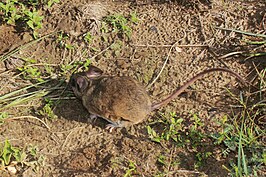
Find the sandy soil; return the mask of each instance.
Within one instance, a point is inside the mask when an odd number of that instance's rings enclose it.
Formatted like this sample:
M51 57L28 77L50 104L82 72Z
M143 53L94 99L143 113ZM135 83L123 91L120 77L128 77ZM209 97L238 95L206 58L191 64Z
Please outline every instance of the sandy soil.
M68 41L75 46L75 50L68 50L58 47L55 36L50 36L27 48L20 51L16 56L22 58L34 58L40 63L48 63L54 66L82 60L92 57L92 63L111 75L124 75L131 76L140 81L144 85L148 85L158 74L167 57L169 60L159 78L148 90L154 102L160 100L197 73L207 68L220 67L227 67L238 73L245 78L253 78L255 73L253 66L259 59L245 61L242 55L234 55L224 58L218 57L236 51L250 51L254 49L241 42L243 35L230 31L215 28L221 27L259 33L265 29L265 2L242 2L215 0L211 3L194 1L161 2L157 1L100 1L68 0L55 5L50 9L41 11L45 16L43 27L40 31L41 36L61 30L70 35ZM239 94L243 87L233 77L225 73L218 72L208 75L194 84L175 100L165 107L149 116L143 123L128 128L118 129L111 133L104 129L106 122L99 118L93 122L86 121L89 116L78 99L62 100L54 111L58 118L53 120L49 120L41 117L50 127L49 131L37 121L24 119L8 122L1 126L0 137L1 142L7 138L15 145L22 147L33 145L37 146L40 154L45 155L45 162L35 174L32 168L23 168L17 176L123 176L129 168L130 162L134 162L136 169L131 176L154 176L158 175L179 176L227 176L228 172L222 165L229 166L228 158L221 158L220 153L221 149L207 142L205 147L198 147L198 151L205 152L210 151L214 154L200 167L196 170L194 166L196 162L196 153L191 146L180 147L174 146L174 142L168 142L166 146L154 142L149 139L146 126L150 125L156 130L162 130L164 125L159 122L163 118L159 113L167 115L171 112L176 112L178 116L187 120L186 125L188 129L191 125L191 113L197 113L206 125L205 132L213 133L217 127L214 120L231 113L230 105L236 104L224 88L230 88L233 93ZM107 15L119 13L127 17L135 11L139 19L138 24L131 24L132 30L132 35L130 39L120 37L111 33L102 34L100 28L96 25ZM17 31L12 26L0 25L0 55L32 40L29 32ZM1 95L22 87L29 82L21 80L13 69L16 63L9 58L5 63L1 61L0 70ZM13 116L28 115L37 116L35 113L43 103L36 101L23 106L7 109ZM162 154L167 157L169 163L178 162L174 165L164 166L158 163L158 157ZM89 31L94 37L93 42L89 45L82 41L83 35ZM117 49L107 48L113 43L119 41L122 45ZM175 47L170 51L171 46L176 43L181 47ZM1 172L4 177L9 175L5 172ZM91 50L92 46L99 51Z

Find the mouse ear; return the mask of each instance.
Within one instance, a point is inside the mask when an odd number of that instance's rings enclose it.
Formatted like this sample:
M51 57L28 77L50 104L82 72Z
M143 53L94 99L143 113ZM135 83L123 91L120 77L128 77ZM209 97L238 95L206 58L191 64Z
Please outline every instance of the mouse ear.
M82 92L88 87L88 83L86 79L83 77L78 77L77 76L76 81L78 88L79 91Z
M86 76L89 78L95 78L100 77L103 73L104 72L100 69L96 67L91 65L89 68L90 69L86 72Z

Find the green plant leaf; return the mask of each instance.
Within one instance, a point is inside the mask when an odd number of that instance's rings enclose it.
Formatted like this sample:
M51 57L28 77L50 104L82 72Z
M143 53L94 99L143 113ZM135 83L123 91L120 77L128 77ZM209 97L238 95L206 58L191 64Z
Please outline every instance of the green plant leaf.
M12 147L9 141L7 140L6 139L3 149L2 157L6 166L7 165L10 163L11 156L13 152Z
M26 159L26 155L27 156L25 152L20 150L21 149L16 148L15 150L14 148L14 152L13 155L17 162L22 162Z
M70 50L74 49L74 46L70 44L65 44L65 47Z
M34 28L33 21L30 20L26 22L29 27L34 30Z

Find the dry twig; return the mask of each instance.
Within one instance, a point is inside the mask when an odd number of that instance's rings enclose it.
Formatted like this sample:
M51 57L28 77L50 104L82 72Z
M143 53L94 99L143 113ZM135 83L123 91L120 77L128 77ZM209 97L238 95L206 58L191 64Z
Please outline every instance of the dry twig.
M148 88L152 85L154 84L161 74L165 67L168 61L173 48L176 46L177 42L175 42L171 47L166 58L162 67L159 73L156 77L147 87Z
M40 121L49 131L50 129L50 127L42 120L36 117L32 116L20 116L18 117L7 118L3 120L5 121L9 121L21 119L25 119L29 118L30 119L34 119Z

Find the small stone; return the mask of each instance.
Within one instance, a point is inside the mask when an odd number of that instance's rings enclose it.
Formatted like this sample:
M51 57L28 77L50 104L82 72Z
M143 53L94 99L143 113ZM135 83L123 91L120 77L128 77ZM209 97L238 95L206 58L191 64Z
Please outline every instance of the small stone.
M17 169L13 166L8 166L7 169L11 174L16 174L17 173Z

